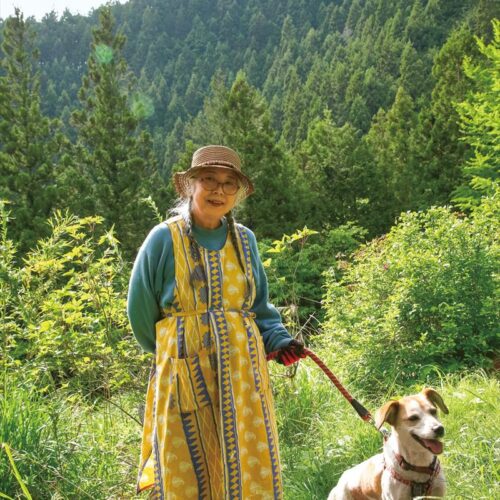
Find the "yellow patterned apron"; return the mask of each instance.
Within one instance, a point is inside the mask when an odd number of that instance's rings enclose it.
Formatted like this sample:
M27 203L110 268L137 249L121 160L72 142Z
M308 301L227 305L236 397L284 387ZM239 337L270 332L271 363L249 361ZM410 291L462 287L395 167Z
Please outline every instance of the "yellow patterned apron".
M250 248L247 233L242 227L236 226L237 237L246 272L241 270L230 236L220 251L208 250L191 241L185 233L185 223L179 216L166 221L172 234L176 281L173 305L162 312L164 317L156 324L156 357L148 387L137 492L152 488L152 498L169 499L279 499L283 497L276 425L266 359L261 335L250 311L255 297L255 286L250 257Z

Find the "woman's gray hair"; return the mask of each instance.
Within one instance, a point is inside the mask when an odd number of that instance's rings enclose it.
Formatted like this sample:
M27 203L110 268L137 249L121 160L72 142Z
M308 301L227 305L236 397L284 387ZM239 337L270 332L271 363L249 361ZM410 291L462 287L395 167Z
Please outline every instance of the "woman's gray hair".
M191 196L193 192L195 179L190 177L189 182L189 197L180 197L175 201L174 205L168 212L169 216L175 216L180 215L186 221L190 221L191 217L190 211L191 209Z
M185 221L190 215L190 198L178 198L175 203L173 207L168 211L168 216L175 216L180 215Z

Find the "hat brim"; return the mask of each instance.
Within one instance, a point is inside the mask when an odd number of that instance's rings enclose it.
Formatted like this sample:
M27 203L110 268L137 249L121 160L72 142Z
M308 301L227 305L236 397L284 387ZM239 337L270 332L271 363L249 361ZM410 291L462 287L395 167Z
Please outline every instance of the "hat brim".
M254 192L254 187L252 181L244 174L242 172L231 167L220 165L210 165L209 167L205 165L199 165L201 166L190 167L187 171L175 173L173 177L174 186L179 196L183 198L187 198L190 196L189 187L189 180L194 177L195 177L198 172L204 169L213 168L229 171L238 177L241 184L241 188L243 192L240 196L242 200Z

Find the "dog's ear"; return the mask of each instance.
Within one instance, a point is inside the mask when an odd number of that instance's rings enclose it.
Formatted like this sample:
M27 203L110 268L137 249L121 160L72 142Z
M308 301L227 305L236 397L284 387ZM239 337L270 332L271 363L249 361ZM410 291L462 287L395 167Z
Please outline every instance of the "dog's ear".
M446 414L450 413L441 396L438 392L433 389L429 388L424 388L422 391L423 395L435 406L437 407Z
M390 401L385 404L376 412L375 419L375 425L379 430L385 421L386 422L391 425L395 424L399 407L399 401Z

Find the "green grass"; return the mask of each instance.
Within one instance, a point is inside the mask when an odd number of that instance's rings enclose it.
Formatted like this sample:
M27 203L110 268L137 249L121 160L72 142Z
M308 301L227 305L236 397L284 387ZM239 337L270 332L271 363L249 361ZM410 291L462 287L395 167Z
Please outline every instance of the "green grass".
M34 499L124 499L133 497L140 441L141 429L137 423L114 405L104 401L92 404L68 393L62 392L43 397L30 392L29 388L12 380L10 389L0 402L0 440L10 445L19 474ZM378 452L381 446L380 436L373 428L362 421L319 369L309 359L302 364L293 380L282 378L283 367L272 364L286 499L303 500L324 499L344 470ZM451 414L441 417L446 428L445 449L441 459L448 482L448 499L492 499L500 497L499 482L499 382L483 373L441 378L434 386L443 395ZM26 498L3 449L0 453L0 492L14 498ZM355 393L356 397L372 411L388 398L418 391L421 386L407 388L391 387L389 393L377 396ZM113 401L135 417L144 394L129 394Z
M62 392L43 397L30 392L27 387L11 385L0 402L0 441L8 444L23 482L32 496L37 499L97 499L130 498L135 479L137 462L136 453L140 445L140 426L115 406L105 402L90 404L73 395ZM15 498L25 498L6 455L3 449L0 453L0 492ZM137 413L133 399L118 402L132 413Z

